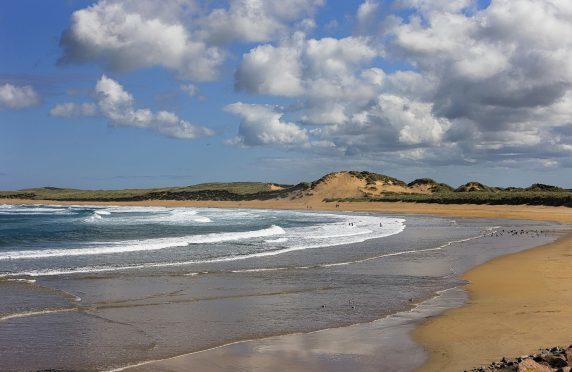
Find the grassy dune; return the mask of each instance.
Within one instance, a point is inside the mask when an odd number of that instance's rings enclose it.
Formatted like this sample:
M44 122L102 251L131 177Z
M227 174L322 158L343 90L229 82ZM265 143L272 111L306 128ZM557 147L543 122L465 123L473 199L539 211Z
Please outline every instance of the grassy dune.
M15 191L0 191L0 199L14 199L95 202L122 202L151 200L200 201L246 201L279 199L305 201L346 202L398 202L452 204L535 205L572 207L572 191L549 185L535 184L527 188L500 188L488 186L472 181L455 189L448 185L426 178L421 178L407 184L400 180L384 175L363 171L343 171L331 173L311 183L301 183L295 186L256 182L206 183L189 186L147 189L102 190L86 190L50 187L27 189Z
M232 183L206 183L189 186L147 189L96 190L87 190L49 187L26 189L15 191L0 191L0 198L8 198L38 200L85 201L132 201L156 199L187 200L235 200L243 198L247 199L258 196L262 197L266 196L273 197L281 193L282 189L273 190L273 184L254 182L234 182ZM280 186L287 190L290 186Z
M424 203L451 204L479 204L502 205L518 205L522 204L527 205L562 206L572 207L572 192L566 191L485 191L481 192L438 192L430 194L389 194L374 198L344 199L324 199L328 202L399 202Z

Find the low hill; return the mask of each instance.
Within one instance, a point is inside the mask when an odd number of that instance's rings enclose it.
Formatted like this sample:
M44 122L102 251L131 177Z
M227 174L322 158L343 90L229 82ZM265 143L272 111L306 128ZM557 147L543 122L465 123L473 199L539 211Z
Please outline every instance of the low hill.
M422 179L417 179L406 185L411 189L415 189L420 191L420 193L424 193L431 192L429 193L440 192L451 192L455 190L452 187L444 183L440 183L430 178L420 178Z
M270 183L250 182L233 182L231 183L206 183L188 186L147 189L96 190L85 190L49 187L25 189L17 191L0 191L0 198L15 198L39 200L84 201L135 201L156 199L161 200L237 200L242 198L253 199L259 196L276 197L283 193L287 194L295 186Z
M454 190L456 192L493 192L496 191L492 188L475 181L471 181L461 186Z
M342 171L330 173L311 183L308 189L304 190L299 190L291 196L291 199L299 199L301 198L314 200L337 199L350 198L354 199L379 197L384 195L399 194L428 194L432 193L431 186L420 186L416 185L411 187L401 180L388 176L371 172L363 171Z
M308 202L359 201L412 202L450 204L523 204L572 206L572 192L555 186L540 184L534 184L527 188L518 188L514 187L502 188L490 187L475 181L469 182L455 189L448 185L429 178L419 178L407 184L401 180L381 174L364 171L342 171L330 173L311 183L300 183L296 185L283 185L272 183L252 182L206 183L188 186L146 189L100 190L84 190L50 187L26 189L15 191L0 191L0 199L12 198L17 199L90 202L116 202L158 200L228 201L270 200L277 199Z
M564 189L556 186L549 185L537 183L536 183L525 189L527 191L565 191Z

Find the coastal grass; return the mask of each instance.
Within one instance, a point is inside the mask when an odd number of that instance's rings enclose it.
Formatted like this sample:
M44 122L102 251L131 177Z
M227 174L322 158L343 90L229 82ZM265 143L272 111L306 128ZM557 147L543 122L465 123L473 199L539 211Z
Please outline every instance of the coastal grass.
M134 202L158 200L187 201L267 201L275 199L297 200L308 204L316 202L394 202L436 204L517 205L559 206L572 207L572 191L555 186L540 184L534 184L527 188L510 187L506 188L492 187L473 181L454 189L449 185L427 178L420 178L408 184L395 178L380 174L364 171L342 171L328 174L317 180L309 183L303 182L296 185L281 185L272 183L252 182L206 183L187 186L144 189L90 190L50 187L23 189L16 191L0 191L0 199L45 200L77 202Z
M480 205L484 204L495 205L530 205L561 206L572 207L572 192L566 191L483 191L481 192L440 192L429 194L392 194L388 193L384 195L376 197L353 198L331 199L325 199L324 202L398 202L421 203L448 204L475 204Z
M273 184L250 182L238 182L234 183L208 183L182 187L146 189L99 190L88 190L46 187L13 191L0 191L0 199L52 200L57 201L131 201L154 200L216 200L225 201L267 200L275 198L287 198L293 190L304 188L304 184L276 189L271 188ZM322 201L327 203L354 202L395 202L437 204L513 205L535 205L572 207L572 192L566 190L558 191L534 191L518 190L520 191L436 192L429 194L386 193L380 196L367 196L359 198L327 198Z
M272 188L273 184L269 183L251 182L232 182L230 183L205 183L189 186L146 189L93 190L85 190L79 189L50 187L23 189L16 191L0 191L0 198L8 199L11 198L35 200L88 201L121 201L157 199L169 199L169 197L174 197L174 199L184 199L179 196L188 196L191 201L194 196L202 200L206 196L227 196L231 201L233 196L256 195L267 192L277 191ZM286 188L290 186L277 185Z

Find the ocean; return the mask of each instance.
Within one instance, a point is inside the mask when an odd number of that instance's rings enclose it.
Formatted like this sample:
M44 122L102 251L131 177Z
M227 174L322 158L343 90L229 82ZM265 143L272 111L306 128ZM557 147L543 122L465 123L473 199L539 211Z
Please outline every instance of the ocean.
M301 250L355 243L400 233L405 227L403 218L395 218L317 213L304 213L292 211L130 207L36 206L22 206L2 205L0 209L0 223L2 235L0 242L0 275L9 276L39 276L79 273L94 273L148 269L160 269L178 266L232 262L280 255Z
M206 349L246 339L258 339L275 335L310 331L367 322L410 309L416 304L432 298L438 292L464 284L458 277L462 272L491 258L553 241L560 225L539 222L483 219L458 219L423 216L354 213L240 209L142 207L16 205L2 204L0 211L0 370L70 369L105 370Z

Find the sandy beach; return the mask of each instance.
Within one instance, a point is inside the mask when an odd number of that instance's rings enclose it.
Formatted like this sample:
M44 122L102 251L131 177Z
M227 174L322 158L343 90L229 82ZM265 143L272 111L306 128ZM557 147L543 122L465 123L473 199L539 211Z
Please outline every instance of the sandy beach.
M539 349L551 345L567 346L572 340L572 274L570 270L572 262L572 236L568 235L554 243L512 255L496 258L467 272L463 278L471 282L466 287L470 295L470 302L464 307L450 310L441 316L429 320L415 330L414 335L430 351L430 358L422 371L457 371L490 363L503 357L517 356L535 352Z
M463 277L471 283L466 286L470 296L468 303L460 308L448 310L443 314L428 320L414 330L413 335L429 353L429 359L420 371L457 371L479 366L506 356L515 356L533 352L540 348L555 345L567 346L572 340L572 289L572 274L570 268L572 261L572 236L568 235L553 243L519 253L496 258L467 272ZM129 203L106 203L115 205L188 206L332 210L401 213L464 217L508 218L572 223L572 209L561 207L415 204L399 203L340 203L338 208L334 203L279 201L257 202L201 202L149 201ZM8 203L82 204L77 202L3 200ZM84 203L89 204L107 204L103 203ZM338 337L343 337L343 330Z

